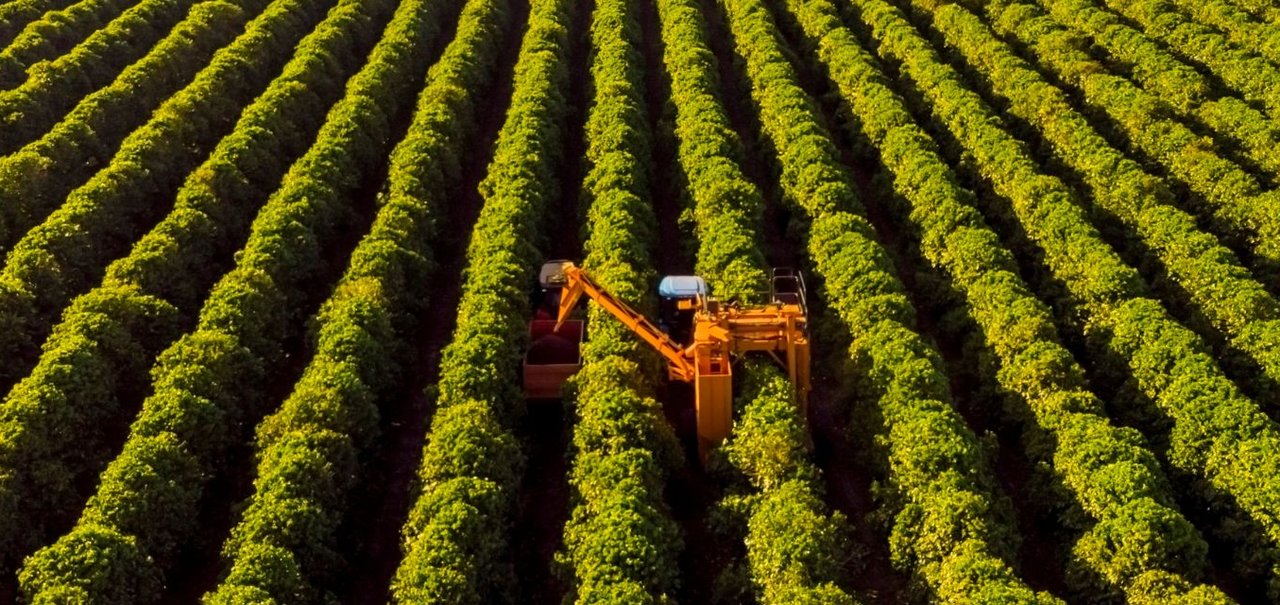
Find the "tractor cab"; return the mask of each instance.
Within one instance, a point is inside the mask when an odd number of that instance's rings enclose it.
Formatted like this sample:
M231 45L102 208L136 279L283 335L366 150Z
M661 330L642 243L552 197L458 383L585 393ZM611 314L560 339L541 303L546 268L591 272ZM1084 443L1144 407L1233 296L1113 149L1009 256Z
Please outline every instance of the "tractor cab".
M710 295L709 287L703 278L696 276L666 276L660 282L658 288L659 301L658 326L676 342L684 344L689 343L692 332L694 315L698 299L704 299Z
M533 296L535 319L556 319L562 289L566 284L566 278L564 274L564 266L573 264L569 261L559 260L546 261L539 271L538 286Z
M532 297L534 313L529 325L530 344L523 361L522 370L522 384L526 400L552 400L561 398L563 384L581 368L580 348L584 338L584 321L580 319L567 319L557 330L556 325L562 291L566 283L564 268L573 264L569 261L558 260L545 262L539 274L538 287Z

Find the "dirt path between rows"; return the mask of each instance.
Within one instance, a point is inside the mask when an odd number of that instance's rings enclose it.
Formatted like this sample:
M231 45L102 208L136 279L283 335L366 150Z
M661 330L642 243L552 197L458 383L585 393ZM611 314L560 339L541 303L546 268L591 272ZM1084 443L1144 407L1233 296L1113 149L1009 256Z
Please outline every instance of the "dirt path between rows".
M530 402L523 425L517 431L523 445L527 466L517 499L517 514L511 540L521 602L533 605L559 605L568 588L556 569L555 555L562 545L564 527L569 515L569 469L566 457L574 414L559 401ZM544 222L542 250L546 259L580 259L582 255L580 196L585 167L584 127L590 102L589 70L590 26L595 2L584 1L573 8L568 55L570 82L567 98L570 108L563 127L565 143L557 174L560 191Z

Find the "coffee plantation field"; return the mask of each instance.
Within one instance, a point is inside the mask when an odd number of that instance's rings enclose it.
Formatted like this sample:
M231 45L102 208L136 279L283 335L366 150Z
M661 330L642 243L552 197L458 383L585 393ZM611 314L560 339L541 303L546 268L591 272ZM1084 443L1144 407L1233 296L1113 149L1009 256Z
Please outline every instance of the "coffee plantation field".
M760 604L1280 604L1280 0L0 0L0 604ZM693 388L668 378L660 357L599 306L589 305L580 367L557 400L527 400L521 378L543 261L569 258L642 313L656 313L662 276L701 275L719 300L747 300L768 287L773 267L799 268L807 281L813 389L803 407L787 374L763 355L736 360L732 433L708 454L697 443Z

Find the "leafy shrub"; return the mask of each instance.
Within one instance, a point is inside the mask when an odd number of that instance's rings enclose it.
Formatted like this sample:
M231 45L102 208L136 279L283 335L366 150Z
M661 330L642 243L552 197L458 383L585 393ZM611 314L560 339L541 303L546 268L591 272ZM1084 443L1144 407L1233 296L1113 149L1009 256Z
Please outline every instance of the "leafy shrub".
M248 231L256 205L275 188L291 162L309 145L324 116L307 110L341 93L340 75L355 70L359 35L333 35L351 27L352 13L347 10L301 42L298 56L259 98L249 105L233 133L219 144L205 164L192 173L178 193L175 209L135 245L133 252L109 265L102 285L74 299L55 326L33 371L0 403L0 422L11 437L1 448L0 508L16 525L0 539L2 559L12 559L37 547L47 521L60 519L86 496L82 491L106 464L109 445L102 442L106 426L122 423L132 411L129 406L144 397L150 362L193 322L201 301L220 273L232 263L232 254ZM323 3L279 6L251 28L291 28L280 32L279 44L289 46L325 15ZM226 78L265 79L271 75L274 60L262 63L226 62L198 77L187 100L198 99ZM0 336L9 339L45 330L52 311L37 317L33 301L24 294L28 309L3 315L9 321L29 323L23 331ZM16 374L28 361L25 351L11 355L5 369ZM226 50L260 49L261 37L255 36ZM143 128L167 136L171 117ZM0 301L18 304L22 299L0 296ZM88 285L88 276L78 276L76 286ZM120 327L111 333L101 329L113 322ZM130 163L127 173L136 175L140 166ZM256 91L244 90L246 104ZM262 136L270 125L277 136ZM86 235L87 226L69 230ZM126 357L135 360L126 364L114 360ZM49 255L32 255L48 263ZM201 102L187 106L198 111ZM254 70L250 78L241 71Z
M313 146L295 163L256 221L247 245L238 255L236 268L221 279L205 303L198 326L166 351L154 373L154 393L145 400L121 455L108 466L96 493L71 532L29 558L25 568L49 567L89 526L104 526L125 536L135 536L148 561L132 570L138 576L165 573L173 565L180 547L197 535L203 491L231 447L242 441L243 428L262 414L269 374L284 360L283 341L303 328L296 308L306 304L307 285L323 274L322 246L333 240L351 217L348 201L388 150L391 118L400 111L430 58L430 41L438 25L412 3L402 4L363 68L347 84L345 96L330 110ZM30 600L66 585L89 586L95 593L114 579L97 574L93 567L60 568L58 575L23 575L21 590ZM348 27L333 36L373 36L394 3L353 1L339 5L335 18L341 22L354 10L362 27ZM155 442L173 442L152 460L138 455ZM130 601L136 603L154 602L162 595L154 592ZM155 475L142 486L130 484L136 477Z
M530 314L527 287L538 266L542 220L558 191L556 172L561 160L568 80L567 51L571 4L564 0L534 0L517 61L512 98L486 177L479 187L485 203L472 232L454 336L441 355L437 411L428 432L418 476L420 493L402 530L404 554L391 585L392 600L397 603L480 604L513 597L514 577L507 540L524 461L510 428L522 414L523 399L516 382Z
M442 222L447 192L455 188L461 171L453 155L475 129L474 106L495 75L497 55L510 8L504 1L472 0L462 10L454 40L430 71L408 134L392 153L387 190L372 229L356 248L346 273L317 317L317 351L290 397L258 427L258 478L244 514L223 549L230 562L229 574L205 600L215 603L232 603L251 587L278 601L331 599L346 566L338 547L338 529L359 476L358 460L378 438L378 406L391 395L404 357L399 334L410 333L429 296L433 238ZM409 2L401 10L406 23L392 26L403 39L444 19L445 4L419 5ZM457 422L475 422L480 416L467 406L456 406L440 413ZM447 452L461 456L480 449L453 442ZM490 462L452 457L453 464ZM468 434L456 430L447 436L462 437Z
M993 479L978 441L949 403L947 384L937 352L914 330L914 311L884 249L876 242L871 224L856 213L863 211L834 147L781 48L777 30L766 7L757 0L723 0L737 49L744 60L765 136L776 151L783 193L810 218L809 254L821 279L830 313L852 337L848 381L869 405L864 424L856 427L860 435L875 434L886 456L888 485L883 494L888 515L892 517L891 549L895 565L911 571L932 597L940 600L999 596L1007 602L1057 602L1048 595L1033 593L1008 566L1013 530L997 512Z
M980 327L984 341L1000 365L992 370L1000 384L1018 399L1009 405L1012 418L1031 428L1024 436L1030 453L1052 469L1090 521L1083 522L1068 515L1064 521L1081 532L1072 566L1105 578L1107 586L1096 586L1085 571L1074 588L1088 594L1115 592L1117 586L1134 599L1145 595L1133 581L1145 573L1158 570L1169 576L1197 577L1206 566L1206 545L1189 522L1178 513L1173 493L1155 458L1135 430L1113 426L1106 417L1102 402L1085 388L1084 372L1062 345L1048 308L1036 298L1019 276L1013 257L975 208L975 197L963 188L874 61L839 20L835 7L826 0L798 0L789 3L810 47L814 47L857 118L858 131L878 149L881 161L892 175L893 189L911 205L902 211L919 236L921 252L939 270L947 273L966 298L968 312ZM905 23L888 19L868 21L875 39L909 40ZM960 140L966 146L992 145L998 138L994 125L986 137ZM1064 196L1040 198L1040 208L1069 201ZM1212 594L1213 588L1194 587L1180 580L1186 590ZM921 46L910 54L920 63L928 56ZM1076 226L1084 234L1090 233L1081 217ZM868 5L863 15L883 14ZM914 74L915 62L905 73ZM956 105L969 110L974 104Z

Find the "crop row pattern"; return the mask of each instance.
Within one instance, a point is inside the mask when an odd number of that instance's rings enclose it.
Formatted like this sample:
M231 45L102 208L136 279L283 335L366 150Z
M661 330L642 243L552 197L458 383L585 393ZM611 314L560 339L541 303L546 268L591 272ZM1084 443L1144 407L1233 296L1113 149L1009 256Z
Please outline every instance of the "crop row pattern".
M1164 183L1105 142L1062 93L1021 60L972 14L960 6L948 3L933 22L951 46L985 74L995 93L1010 103L1008 111L1034 124L1058 148L1057 157L1080 173L1093 192L1090 198L1106 211L1116 214L1154 253L1177 286L1230 346L1251 358L1271 382L1280 377L1280 305L1219 241L1198 229L1194 218L1173 208L1168 200L1172 197ZM1093 75L1104 87L1120 78L1097 74ZM921 10L937 8L937 2L922 0L916 4ZM1169 128L1148 122L1142 128L1166 133ZM1229 191L1232 181L1214 182ZM1265 395L1271 390L1264 386L1254 390ZM1161 151L1167 155L1182 153L1175 149ZM1183 151L1198 146L1192 141ZM1208 167L1208 162L1191 162Z
M121 16L66 53L54 59L31 65L9 55L8 50L0 54L0 107L0 154L11 153L33 140L52 126L85 95L111 82L125 66L139 58L168 33L190 10L195 3L190 0L146 0L129 9Z
M285 358L284 341L301 331L306 309L324 293L314 291L332 269L327 263L346 261L323 252L343 230L361 222L350 201L390 150L391 123L406 105L427 67L440 18L411 2L402 4L363 68L347 84L345 96L332 108L313 145L291 169L256 220L249 241L239 253L237 266L220 280L202 308L199 325L162 354L153 372L154 393L146 399L120 454L101 475L99 486L72 531L27 560L20 576L23 592L34 600L73 591L87 592L101 602L151 603L160 599L159 586L183 545L198 539L200 510L206 485L221 472L226 455L269 404L265 389ZM358 1L360 29L378 28L394 3ZM81 552L94 553L88 560L73 555Z
M1106 52L1108 65L1119 69L1149 92L1175 107L1184 118L1201 122L1242 150L1248 158L1274 180L1280 176L1280 129L1276 120L1228 91L1220 91L1199 71L1140 30L1129 25L1113 13L1099 8L1093 0L1041 0L1040 5L1060 23L1087 37Z
M107 166L125 147L121 144L140 126L167 113L164 105L182 89L189 88L197 74L209 72L209 66L228 61L227 43L243 47L255 36L241 36L247 22L268 3L264 0L225 0L199 3L187 17L141 59L128 67L109 85L85 97L50 130L12 154L0 158L0 252L11 252L15 241L65 203L69 194ZM263 57L258 61L278 66L284 61L279 56ZM162 161L154 166L168 167L172 162ZM232 96L222 106L232 106ZM242 88L255 81L246 80Z
M577 604L636 602L667 603L673 599L678 580L679 530L665 506L663 496L667 473L675 462L678 449L652 393L656 361L628 329L599 307L591 304L588 321L589 341L583 346L583 367L572 380L571 399L575 417L570 454L571 513L564 530L564 550L558 558L572 573L571 597ZM590 31L592 45L591 80L594 99L585 124L587 170L581 194L586 217L583 267L614 295L633 304L643 312L655 309L652 291L656 220L649 200L651 142L644 100L644 63L639 50L639 6L626 0L596 1Z
M1019 276L1013 257L975 209L973 194L959 187L957 179L869 55L842 24L829 0L793 0L790 5L857 119L860 131L879 151L879 158L893 175L893 187L910 205L909 220L916 228L924 256L960 288L990 350L998 360L997 381L1023 402L1011 411L1033 428L1025 435L1031 454L1052 468L1085 518L1065 518L1080 534L1073 547L1073 562L1068 575L1083 594L1125 591L1130 603L1163 603L1176 596L1203 599L1197 602L1226 602L1226 598L1211 587L1193 586L1185 578L1195 578L1206 566L1207 545L1177 509L1171 489L1155 457L1135 430L1111 425L1100 400L1086 389L1084 372L1061 343L1048 308L1035 297ZM878 38L904 34L902 21L871 21ZM1112 535L1133 536L1117 543ZM1047 205L1066 198L1046 198Z
M839 163L835 149L783 53L768 11L758 0L726 0L729 18L738 51L744 57L765 132L777 153L784 193L810 217L809 253L824 284L824 293L831 312L852 337L850 377L873 408L865 430L876 434L887 460L888 488L884 495L888 515L894 519L890 543L895 564L915 575L920 589L942 600L963 598L1031 603L1057 603L1051 595L1033 593L1008 565L1014 533L998 512L993 480L980 443L952 406L938 353L914 330L914 311L885 251L875 239L873 227L854 211L862 210L848 176Z
M512 100L486 177L479 188L485 203L472 233L455 333L442 354L436 412L429 430L418 475L420 491L402 531L404 553L392 583L392 602L473 605L515 598L508 537L524 460L512 428L523 413L523 396L514 382L527 338L529 276L537 273L542 220L560 188L556 176L562 153L568 89L568 31L572 3L567 0L534 0L515 69Z
M304 41L299 56L259 100L251 105L231 136L223 140L202 167L191 174L178 194L174 210L126 256L110 264L103 284L76 298L53 329L33 370L0 402L0 425L9 437L0 448L0 509L12 524L0 549L5 560L35 547L47 519L73 508L69 503L83 496L74 486L87 484L105 462L103 437L115 423L125 421L118 406L142 399L151 360L192 322L205 291L228 265L231 254L243 240L256 205L276 187L291 158L296 158L309 145L319 121L308 105L330 102L339 95L341 84L328 81L354 69L350 60L325 62L326 69L312 69L306 58L321 52L343 56L347 48L329 48ZM291 0L275 7L277 16L295 14L294 34L280 34L285 49L325 14L325 2L297 3ZM157 123L149 140L165 140L179 115ZM220 85L218 78L191 90L189 101ZM28 358L15 355L7 367L12 373L25 368ZM272 74L269 64L254 78L266 79ZM280 129L277 137L262 136L272 128ZM218 76L247 78L234 72ZM339 43L349 39L329 34ZM246 99L257 91L245 90Z
M853 600L835 584L845 553L843 517L831 515L822 500L816 470L807 458L805 424L794 399L794 389L775 367L750 362L738 370L739 380L747 381L737 403L740 418L724 448L726 459L747 479L735 495L725 501L725 508L745 512L743 539L756 595L762 604L803 602L849 603ZM713 284L718 298L752 300L768 284L764 256L759 246L764 200L758 188L743 175L741 145L718 95L716 61L708 45L700 11L691 0L661 0L658 5L663 30L665 61L671 80L679 163L688 184L698 244L697 273Z
M72 4L76 0L14 0L0 6L0 48L7 47L29 24L40 19L46 12L58 10Z
M26 25L18 35L6 46L0 45L0 91L12 88L22 81L27 68L39 62L63 55L128 9L139 4L136 0L80 0L70 6L60 10L52 10L43 14L39 19ZM168 3L180 11L168 19L169 26L192 5L192 0L176 0ZM160 13L156 15L163 28L164 13ZM4 17L4 7L0 9L0 18ZM123 59L129 57L126 49Z
M1041 174L1024 146L995 125L999 123L973 92L958 84L955 73L939 62L928 46L897 11L877 0L856 0L866 23L882 23L875 35L882 53L892 57L927 97L936 118L973 154L984 178L999 195L1009 200L1021 223L1045 255L1045 262L1081 312L1086 335L1109 374L1131 378L1136 388L1158 408L1172 426L1168 451L1160 451L1178 472L1204 478L1199 487L1211 502L1223 503L1217 492L1231 494L1246 517L1263 528L1260 534L1274 541L1277 517L1270 506L1277 494L1277 462L1260 453L1280 444L1275 425L1225 377L1199 337L1176 322L1158 302L1149 298L1140 276L1106 246L1072 201L1070 191L1059 180ZM952 4L935 13L945 19ZM1083 329L1071 320L1072 330Z
M0 386L6 386L29 370L40 343L69 300L94 284L109 261L122 255L131 243L171 208L171 198L185 177L233 126L241 110L252 101L287 59L289 50L321 15L324 6L292 1L300 7L311 6L307 23L293 24L284 10L264 11L232 44L214 52L218 47L232 39L248 17L239 7L223 2L204 3L194 9L201 15L176 29L169 39L179 45L196 44L213 62L203 69L189 65L196 78L171 97L124 139L118 151L95 160L79 156L91 166L108 159L105 168L83 167L88 182L58 194L55 208L43 208L34 215L24 214L36 208L18 203L10 209L18 222L35 221L10 249L0 274L0 348L11 361L0 370ZM0 197L35 187L48 175L31 175L30 181L21 180L28 161L41 166L47 160L38 149L64 146L72 150L89 141L67 133L81 132L92 138L95 121L74 119L63 122L54 132L19 153L0 160ZM111 111L96 116L107 119ZM187 55L183 61L200 59ZM12 167L18 174L3 172Z
M456 37L430 72L408 135L393 151L388 187L372 229L355 250L346 273L318 316L317 351L290 397L257 428L258 466L255 490L223 550L231 562L228 575L206 602L231 604L274 600L278 602L332 600L346 561L338 550L337 529L347 510L347 498L360 476L358 462L378 436L378 411L401 375L405 343L399 335L411 333L428 304L434 267L433 242L447 207L446 192L457 190L467 138L475 132L475 106L494 75L499 44L509 16L509 5L501 0L469 0L461 13ZM424 2L417 2L419 11L428 16Z
M1241 48L1231 43L1223 33L1209 26L1197 22L1182 12L1169 0L1100 0L1114 11L1140 25L1147 34L1163 42L1172 50L1206 68L1229 88L1239 93L1247 100L1261 103L1273 118L1280 119L1280 67L1267 60L1252 49Z

